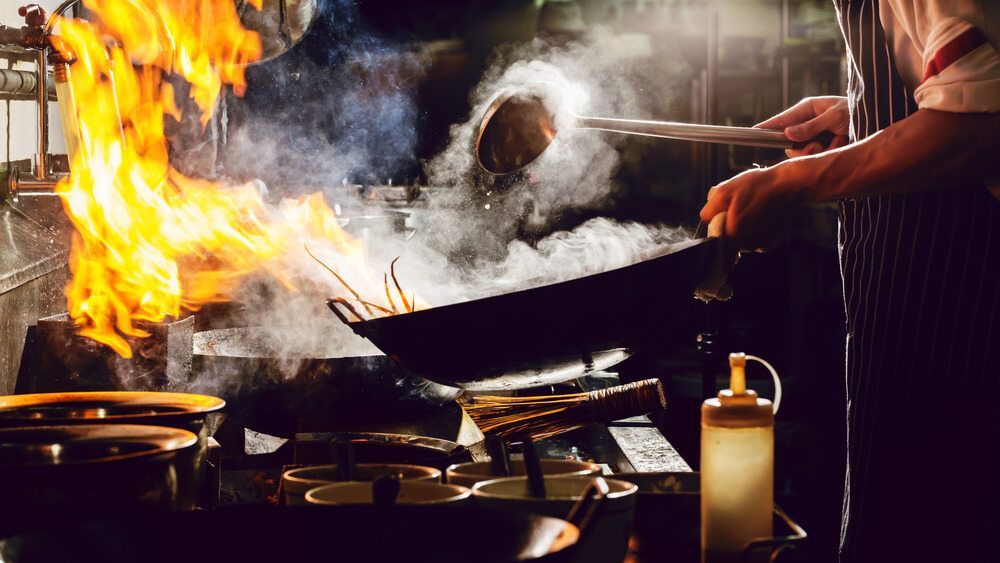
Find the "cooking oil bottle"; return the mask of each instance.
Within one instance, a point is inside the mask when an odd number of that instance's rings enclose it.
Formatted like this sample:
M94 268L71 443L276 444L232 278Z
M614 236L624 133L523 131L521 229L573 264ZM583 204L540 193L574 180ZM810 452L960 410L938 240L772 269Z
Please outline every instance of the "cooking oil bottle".
M774 418L780 398L780 383L772 367L758 358L735 352L729 358L731 372L729 388L719 392L717 397L706 400L702 405L701 434L701 547L703 563L717 563L741 560L742 549L751 539L772 537L773 501ZM745 371L747 359L759 361L771 370L775 380L775 403L759 397L753 390L747 389ZM767 561L766 549L758 554Z

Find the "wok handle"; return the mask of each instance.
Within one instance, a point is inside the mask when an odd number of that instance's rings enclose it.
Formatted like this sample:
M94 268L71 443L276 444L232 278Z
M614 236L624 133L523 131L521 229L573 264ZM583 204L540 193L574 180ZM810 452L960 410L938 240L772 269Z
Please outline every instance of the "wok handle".
M362 322L366 320L349 302L342 298L331 298L326 300L329 309L345 324L352 327L352 322L348 318L339 308L338 306L342 306L349 312Z
M577 502L572 507L565 520L579 528L581 540L586 536L594 520L604 508L608 501L609 486L603 477L597 476L588 485Z

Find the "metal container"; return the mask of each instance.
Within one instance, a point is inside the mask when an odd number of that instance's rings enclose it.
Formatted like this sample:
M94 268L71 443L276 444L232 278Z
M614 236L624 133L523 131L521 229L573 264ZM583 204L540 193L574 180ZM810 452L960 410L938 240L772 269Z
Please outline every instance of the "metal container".
M60 526L47 526L38 532L0 540L0 550L6 563L47 563L53 561L141 561L145 563L217 563L221 561L257 562L330 560L375 562L430 561L437 563L507 563L531 561L567 561L580 534L577 527L561 519L505 513L460 506L397 506L389 508L368 506L323 506L277 507L256 505L183 513L153 514L103 521L72 521Z
M175 428L190 432L197 437L196 447L184 461L190 465L177 473L177 484L184 498L199 496L205 481L208 437L212 435L222 420L222 410L226 403L222 399L204 395L180 393L113 391L105 392L44 393L0 396L0 428L84 425L146 425Z
M406 505L438 505L459 506L471 504L471 492L468 488L454 485L416 481L400 481L398 495L393 504ZM361 482L341 482L324 485L308 491L305 495L306 502L317 505L373 505L375 483Z
M141 424L172 427L187 430L197 435L202 443L214 431L221 419L221 411L225 406L225 401L212 396L182 393L117 391L42 393L0 396L0 428L31 426L87 424Z
M689 472L650 472L646 473L627 473L615 475L617 479L634 483L638 488L635 525L631 541L631 549L636 552L674 558L681 561L697 560L699 551L700 494L699 473Z
M306 504L305 495L309 490L332 483L338 482L338 465L318 465L298 468L286 471L282 475L281 486L284 492L284 500L287 505L301 505ZM370 482L382 476L397 475L402 481L410 480L432 482L441 482L441 470L429 467L403 464L358 464L355 468L352 479L356 481Z
M406 464L428 466L442 469L454 464L471 460L470 451L458 443L452 441L420 436L386 433L360 432L338 432L334 433L304 433L296 435L295 463L327 463L332 462L330 444L333 439L350 440L357 461L361 463L377 463Z
M511 477L482 482L473 487L473 498L476 506L518 513L565 517L592 483L593 478L585 476L559 477L545 476L546 498L532 497L527 477ZM629 537L631 533L638 489L634 484L607 478L608 492L605 505L590 523L575 555L574 561L607 562L622 561L627 552Z
M71 425L0 429L0 482L5 487L4 499L0 506L0 533L4 534L30 528L56 517L90 518L138 509L191 509L195 506L198 490L185 485L196 480L197 436L190 431L169 427L122 424L96 425Z
M467 463L455 464L446 469L446 478L448 483L469 487L472 487L481 482L493 480L503 476L492 473L491 462L471 462ZM543 475L550 476L589 476L602 474L600 466L594 463L567 459L541 459L540 463ZM526 475L524 460L510 460L510 476L521 476Z

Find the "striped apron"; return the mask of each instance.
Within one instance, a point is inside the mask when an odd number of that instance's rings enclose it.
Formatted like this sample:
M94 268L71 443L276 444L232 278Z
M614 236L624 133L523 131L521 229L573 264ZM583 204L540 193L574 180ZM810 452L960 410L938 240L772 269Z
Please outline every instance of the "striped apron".
M847 323L848 462L841 536L841 561L974 561L1000 558L1000 531L995 514L1000 511L1000 465L1000 314L1000 203L982 186L943 185L939 190L909 195L875 196L842 201L839 240ZM918 110L914 98L897 71L879 19L879 0L834 0L851 53L848 94L852 113L852 140L863 139Z

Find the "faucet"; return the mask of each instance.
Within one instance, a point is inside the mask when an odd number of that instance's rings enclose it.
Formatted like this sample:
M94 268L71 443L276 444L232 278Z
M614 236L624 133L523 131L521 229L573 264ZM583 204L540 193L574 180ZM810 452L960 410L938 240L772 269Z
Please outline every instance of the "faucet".
M9 171L5 197L16 201L20 196L52 195L58 178L50 174L48 154L48 100L47 67L50 59L54 67L54 73L57 84L66 80L66 62L56 53L50 54L52 29L58 17L80 0L65 0L49 16L40 5L34 4L19 7L18 14L24 18L26 25L19 29L0 26L0 44L13 44L25 48L37 50L36 69L37 134L37 151L35 157L35 173L33 178L20 179L17 169Z

